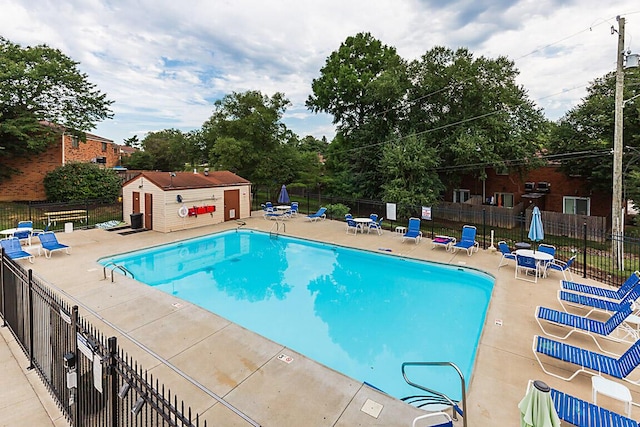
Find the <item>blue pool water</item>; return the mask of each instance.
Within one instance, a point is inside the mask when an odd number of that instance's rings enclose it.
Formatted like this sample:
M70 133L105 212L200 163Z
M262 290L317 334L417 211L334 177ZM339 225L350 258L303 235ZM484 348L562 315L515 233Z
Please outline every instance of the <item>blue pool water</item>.
M401 363L407 361L450 361L456 363L469 382L494 280L491 276L471 269L410 260L387 254L380 254L281 236L275 240L265 233L244 230L235 230L102 259L101 263L115 262L131 271L137 280L200 306L362 382L366 382L396 397L403 397L416 391L405 384L401 374ZM451 368L421 368L410 372L415 381L460 399L460 381Z

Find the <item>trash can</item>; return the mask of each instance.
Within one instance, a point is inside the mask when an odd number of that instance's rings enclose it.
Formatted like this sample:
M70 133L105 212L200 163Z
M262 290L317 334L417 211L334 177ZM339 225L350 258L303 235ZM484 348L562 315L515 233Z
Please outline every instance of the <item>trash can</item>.
M133 213L130 215L131 225L131 229L141 229L142 227L142 220L143 214L141 213Z

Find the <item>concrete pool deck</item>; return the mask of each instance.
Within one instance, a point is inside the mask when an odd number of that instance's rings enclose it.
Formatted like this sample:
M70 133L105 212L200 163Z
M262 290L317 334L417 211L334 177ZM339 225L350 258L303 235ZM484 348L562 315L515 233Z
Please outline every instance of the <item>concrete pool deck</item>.
M165 234L150 231L125 236L99 229L83 230L58 234L60 242L72 246L72 254L55 253L51 259L37 256L34 264L20 262L61 293L66 301L80 306L80 313L107 336L116 336L121 347L211 425L247 426L251 424L211 396L217 395L262 426L410 426L413 419L422 412L194 305L117 274L114 283L103 279L103 268L95 262L101 257L203 235L237 227L236 221L224 224ZM543 373L531 351L533 336L542 332L533 317L536 305L561 309L556 297L560 275L553 273L536 284L514 279L514 264L496 269L501 255L489 250L482 250L470 257L464 251L453 254L441 248L432 249L430 238L423 238L419 244L409 241L402 243L400 235L388 230L382 234L346 234L344 221L308 222L301 216L285 223L286 235L376 251L387 249L389 254L477 268L495 276L496 280L477 354L473 377L467 382L467 422L470 427L519 425L518 401L524 396L528 379L541 379L551 386L586 400L591 400L591 381L589 375L580 375L569 383ZM35 373L26 370L28 363L9 331L3 327L0 343L0 364L3 370L3 387L8 377L25 391L0 399L0 425L23 424L35 415L44 420L29 425L67 425ZM267 231L275 224L254 211L252 218L245 219L243 228ZM569 343L597 350L591 338L576 333ZM599 397L598 403L620 413L625 413L621 402ZM625 345L604 342L605 348L622 353ZM550 362L557 372L568 374L566 363ZM630 386L634 402L640 402L639 387ZM293 357L291 364L278 359L283 354ZM575 279L592 285L596 282L574 275ZM640 418L636 407L631 417ZM435 309L425 300L425 309ZM380 409L377 417L367 414Z

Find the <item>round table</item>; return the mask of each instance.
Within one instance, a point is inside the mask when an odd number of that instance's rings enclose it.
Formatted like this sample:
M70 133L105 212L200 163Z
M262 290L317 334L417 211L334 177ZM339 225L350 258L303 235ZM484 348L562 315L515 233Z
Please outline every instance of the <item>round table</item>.
M514 254L525 257L534 258L539 266L541 264L546 264L552 262L554 258L554 256L548 253L537 250L538 251L527 249L517 249ZM544 273L543 271L543 277L546 273L546 268Z
M548 262L553 260L554 256L548 253L537 250L537 251L529 249L519 249L514 252L518 255L533 258L540 262Z
M33 232L33 228L29 227L22 227L18 228L14 228L2 230L0 230L0 234L1 234L7 237L14 236L15 233L20 232L29 232L28 242L30 246L31 244L31 233Z
M20 228L14 228L2 230L0 230L0 234L2 234L6 236L13 236L15 233L20 232L24 232L26 231L30 233L34 230L30 227L22 227Z
M369 224L373 222L373 220L372 219L367 217L368 218L361 217L363 218L353 218L353 221L359 224L363 224L362 225L360 228L362 233L364 232L364 226Z

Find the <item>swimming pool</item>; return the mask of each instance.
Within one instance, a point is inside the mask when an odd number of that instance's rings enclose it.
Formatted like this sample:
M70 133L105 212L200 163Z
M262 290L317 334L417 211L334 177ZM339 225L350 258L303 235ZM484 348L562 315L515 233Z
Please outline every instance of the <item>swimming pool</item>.
M137 280L193 303L360 381L368 383L396 397L403 397L414 392L402 379L400 367L404 361L450 361L456 363L469 382L494 280L490 275L467 268L411 260L387 254L380 254L283 236L272 239L268 233L246 230L235 230L101 259L100 264L115 262L132 272ZM453 369L421 369L416 381L436 390L445 392L456 399L460 399L459 380Z

